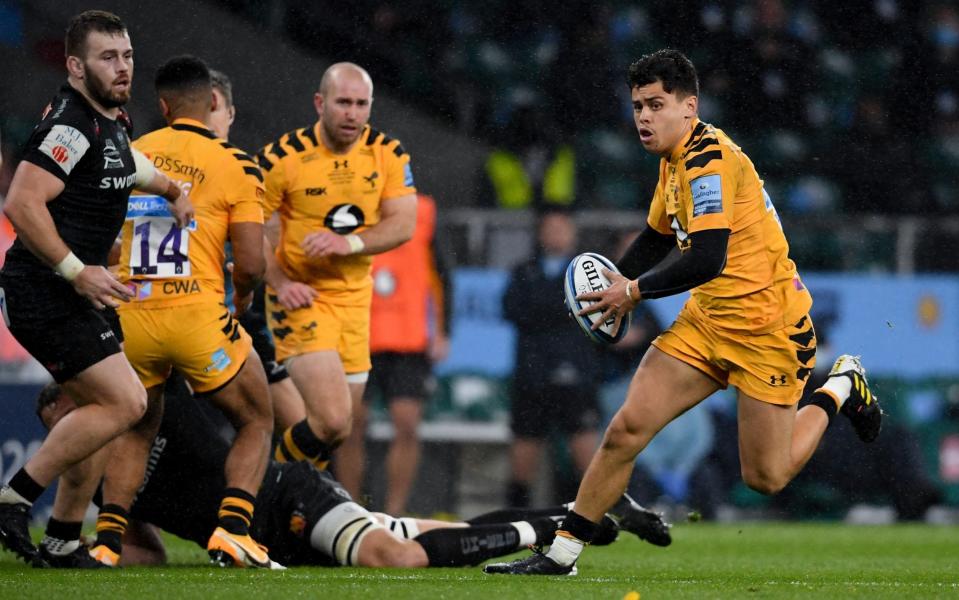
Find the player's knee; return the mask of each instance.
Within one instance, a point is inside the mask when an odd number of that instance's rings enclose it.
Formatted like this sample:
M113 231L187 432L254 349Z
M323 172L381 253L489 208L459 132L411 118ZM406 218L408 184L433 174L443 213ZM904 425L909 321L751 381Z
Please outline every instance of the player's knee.
M641 424L631 422L619 413L612 421L607 429L602 444L603 451L619 454L624 454L634 456L639 453L646 444L651 435Z
M116 409L116 414L126 427L132 427L141 421L147 413L148 403L147 392L141 385L130 386L130 389L124 393Z
M328 440L335 444L341 443L351 434L353 423L352 416L348 414L343 415L331 415L324 420L320 437L322 439Z
M788 478L772 469L743 466L741 471L743 480L748 487L764 495L772 495L781 491L788 483Z

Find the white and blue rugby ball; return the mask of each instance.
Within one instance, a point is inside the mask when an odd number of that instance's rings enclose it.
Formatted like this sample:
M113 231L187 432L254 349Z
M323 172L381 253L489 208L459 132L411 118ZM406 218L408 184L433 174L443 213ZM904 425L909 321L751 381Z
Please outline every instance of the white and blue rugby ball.
M613 344L621 340L629 329L631 318L631 313L624 317L615 336L611 334L615 325L615 317L607 320L595 330L590 329L601 317L603 313L599 312L580 317L577 312L594 303L589 301L578 301L575 296L587 292L604 290L610 286L610 281L602 274L603 268L619 274L619 272L614 263L600 254L589 252L574 257L567 267L564 288L566 305L577 324L592 341L603 344Z

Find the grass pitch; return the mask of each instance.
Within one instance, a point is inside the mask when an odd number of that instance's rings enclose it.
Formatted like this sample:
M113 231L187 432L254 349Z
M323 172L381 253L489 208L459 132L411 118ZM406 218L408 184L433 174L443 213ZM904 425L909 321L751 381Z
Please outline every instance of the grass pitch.
M0 598L15 600L34 598L202 598L206 600L248 598L325 598L451 599L472 598L563 600L578 598L621 600L633 590L644 600L663 598L886 598L959 598L959 528L912 525L872 527L825 524L748 523L724 525L698 523L675 526L673 546L665 549L653 547L625 534L612 547L588 548L580 562L580 576L549 578L487 576L478 568L449 569L385 570L346 568L296 568L284 572L220 569L208 566L203 550L175 538L167 538L171 566L160 568L129 568L112 571L40 571L26 568L8 553L0 554Z

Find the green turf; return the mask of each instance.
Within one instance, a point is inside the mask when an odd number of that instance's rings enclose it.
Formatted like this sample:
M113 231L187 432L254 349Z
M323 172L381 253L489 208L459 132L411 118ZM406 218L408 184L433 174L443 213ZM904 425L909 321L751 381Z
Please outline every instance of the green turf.
M341 599L474 598L558 600L580 598L621 600L628 591L639 591L643 600L662 598L893 598L897 599L959 597L959 528L916 526L855 527L836 524L781 524L777 523L722 525L700 523L676 526L673 546L663 550L627 537L607 548L589 548L580 562L580 576L569 578L524 578L484 575L478 568L397 570L299 568L281 572L221 570L206 565L202 550L178 540L167 540L172 566L161 568L128 568L110 572L42 571L26 569L5 553L0 558L0 599L85 597L124 598L130 597L228 599L255 597Z

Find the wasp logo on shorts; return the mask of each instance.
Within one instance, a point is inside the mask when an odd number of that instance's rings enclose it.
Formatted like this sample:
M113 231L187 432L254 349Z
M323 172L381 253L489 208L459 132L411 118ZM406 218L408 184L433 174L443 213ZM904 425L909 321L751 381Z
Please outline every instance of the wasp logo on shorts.
M340 235L349 234L365 224L365 216L360 208L351 204L341 204L332 208L327 214L324 220L324 224L327 228Z
M285 327L281 328L275 328L271 330L274 336L282 341L287 336L293 332L292 327Z

